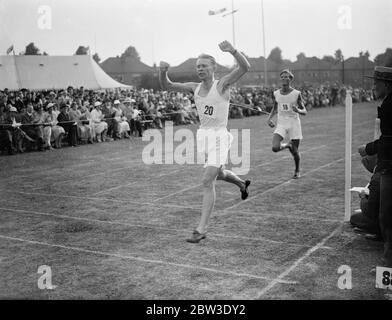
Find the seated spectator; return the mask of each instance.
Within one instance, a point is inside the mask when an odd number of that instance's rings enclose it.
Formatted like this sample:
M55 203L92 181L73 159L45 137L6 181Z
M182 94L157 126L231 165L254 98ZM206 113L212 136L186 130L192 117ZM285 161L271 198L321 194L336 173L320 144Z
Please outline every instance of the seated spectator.
M115 131L119 128L116 128L116 123L113 118L112 115L112 106L110 101L109 100L104 103L103 103L101 107L101 111L104 117L105 122L106 122L108 127L107 128L106 134L105 141L110 141L114 140L111 138L115 137L119 133Z
M69 146L74 147L78 146L77 145L78 138L77 131L77 123L71 119L67 111L69 105L63 104L60 107L60 113L57 118L58 122L58 126L59 125L64 128L64 129L66 133Z
M102 103L98 101L97 100L94 104L94 108L91 112L91 119L96 137L96 141L99 142L106 141L106 135L108 128L108 124L104 120L104 116L101 110L101 107Z
M54 141L54 147L57 148L61 148L62 137L63 138L65 134L65 132L64 128L56 124L58 123L57 118L59 114L58 112L54 110L56 104L50 103L46 106L47 114L46 122L50 123L51 127L51 134L49 144L52 148L52 141Z
M80 116L79 117L79 121L78 126L80 126L82 132L85 131L81 128L86 128L86 134L87 142L91 144L93 144L93 140L95 136L95 131L94 133L93 125L91 119L91 115L88 109L88 102L84 102L81 106L79 112Z
M143 112L137 108L139 107L135 105L133 109L133 111L130 126L131 136L134 132L136 136L136 134L139 133L139 137L142 137L143 131L142 120L143 122L142 116L143 118Z
M125 138L129 138L129 136L128 132L130 131L130 127L127 121L127 118L123 116L123 113L120 107L120 101L116 99L113 103L112 114L112 118L114 118L115 126L115 138L120 139L123 135Z
M38 150L39 151L44 151L44 146L45 142L44 140L42 127L38 126L36 122L36 118L34 110L32 104L29 104L26 109L26 113L22 115L21 122L22 122L22 126L21 128L30 138L34 140L34 142L33 146L35 146Z
M184 107L184 111L185 111L187 115L186 118L190 123L195 124L198 122L198 117L196 108L193 106L189 98L188 97L184 97L183 101L184 101L183 105Z
M34 122L42 133L42 136L44 140L44 145L42 146L46 149L51 149L50 138L51 140L51 127L47 121L47 113L43 110L43 106L40 104L37 105L37 110L35 114L35 117Z
M380 172L375 172L375 159L369 159L372 157L365 156L362 160L363 163L366 162L365 166L369 171L373 173L369 183L365 188L365 190L359 193L360 201L360 211L352 215L350 219L350 223L355 227L365 232L373 234L368 238L381 239L381 232L379 222L379 214L380 182Z

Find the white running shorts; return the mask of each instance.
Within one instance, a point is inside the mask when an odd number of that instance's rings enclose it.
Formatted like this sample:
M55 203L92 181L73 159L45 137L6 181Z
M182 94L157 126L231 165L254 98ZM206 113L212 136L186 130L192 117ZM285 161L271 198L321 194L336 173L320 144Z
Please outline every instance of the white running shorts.
M302 135L301 124L300 119L291 117L292 118L282 118L278 119L277 127L276 128L274 132L275 133L280 135L283 139L287 136L289 140L300 140L304 137Z
M211 166L219 168L227 162L229 150L231 146L233 139L232 134L225 128L220 129L198 129L196 137L197 141L198 163L204 163L204 167Z

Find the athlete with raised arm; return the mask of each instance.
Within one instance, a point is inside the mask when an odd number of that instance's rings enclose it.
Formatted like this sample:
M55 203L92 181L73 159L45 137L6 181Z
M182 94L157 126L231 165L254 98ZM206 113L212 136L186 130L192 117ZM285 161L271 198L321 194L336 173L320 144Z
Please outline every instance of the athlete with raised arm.
M162 89L167 90L185 92L193 92L195 102L200 120L200 127L197 132L197 147L198 151L206 155L207 159L204 166L205 170L202 178L203 194L203 202L200 222L198 226L194 231L192 235L187 241L191 243L197 243L206 238L206 233L210 216L213 210L215 199L215 180L223 180L235 184L240 188L241 193L241 197L244 201L248 196L248 192L249 180L244 181L231 171L224 168L233 137L227 130L230 94L230 87L244 75L249 70L250 66L245 57L239 52L228 41L224 41L219 44L220 49L224 52L228 52L232 54L236 60L237 66L228 74L224 76L219 80L215 80L216 62L213 56L202 54L198 57L196 64L197 75L201 81L200 83L195 82L179 83L171 82L168 76L168 71L169 65L165 62L160 62L160 69L159 78Z

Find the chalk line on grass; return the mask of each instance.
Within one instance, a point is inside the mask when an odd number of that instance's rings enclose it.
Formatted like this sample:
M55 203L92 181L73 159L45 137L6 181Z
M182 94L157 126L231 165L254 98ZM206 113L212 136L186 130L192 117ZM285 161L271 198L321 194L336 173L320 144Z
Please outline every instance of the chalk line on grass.
M82 221L102 224L113 225L117 225L129 227L140 228L156 229L160 230L178 232L186 234L189 234L190 231L186 229L179 229L163 227L158 225L148 224L140 224L131 222L102 220L89 218L78 217L66 215L49 213L29 210L8 208L0 207L0 210L21 213L25 213L34 215L47 216L56 218L61 219L66 219L78 221ZM290 243L282 241L274 240L262 237L257 238L232 235L227 235L216 233L209 233L208 236L214 238L226 238L242 240L251 241L269 242L278 244L282 244L286 246L300 247L301 248L311 247L310 245L306 245L294 243ZM330 247L326 247L323 249L331 249ZM211 228L210 231L215 229Z
M220 270L189 264L183 264L170 262L159 260L145 259L137 256L116 254L117 253L104 252L95 250L91 250L78 247L68 246L57 244L53 244L45 242L30 240L14 237L3 235L0 234L1 239L16 241L31 244L44 246L57 248L90 254L113 257L141 262L146 263L156 264L196 270L200 270L214 273L227 275L239 277L243 277L262 280L272 281L272 279L268 277L260 276L244 273L240 273L229 271ZM296 284L297 282L293 281L283 280L275 280L280 283L287 284Z
M285 277L293 271L301 262L319 249L324 246L326 242L334 236L341 230L342 226L342 224L336 228L327 236L314 246L306 251L306 253L298 259L288 268L277 277L273 280L265 287L259 292L257 299L259 299L275 286L277 284L284 280L282 279Z
M5 189L0 189L1 192L15 193L27 195L33 195L43 197L53 197L66 198L86 200L102 201L106 201L122 203L135 204L141 206L150 206L161 207L159 206L170 208L179 208L199 210L201 209L201 206L191 206L168 204L158 204L149 202L137 201L117 199L106 198L94 197L87 197L68 195L63 195L47 193L27 192L13 190Z
M237 207L241 205L241 204L245 204L252 200L272 191L273 191L285 185L292 183L295 180L291 179L290 179L279 184L260 193L254 195L245 200L247 201L238 202L235 204L219 211L220 212L224 212ZM335 160L326 164L313 169L308 171L303 174L302 173L302 177L319 170L344 160L344 158L340 158L340 159Z

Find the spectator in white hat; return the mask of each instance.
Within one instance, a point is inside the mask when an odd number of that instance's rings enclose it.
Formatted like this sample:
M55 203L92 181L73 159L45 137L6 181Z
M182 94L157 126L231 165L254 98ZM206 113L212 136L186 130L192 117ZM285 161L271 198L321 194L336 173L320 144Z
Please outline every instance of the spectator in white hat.
M113 119L114 126L113 129L113 138L115 139L119 139L121 138L122 130L122 124L121 126L122 120L122 110L119 108L120 102L119 100L114 100L111 112L111 116Z
M52 146L51 142L54 141L54 147L57 148L61 148L62 137L63 138L65 134L65 131L63 127L57 125L58 121L57 122L58 112L54 110L55 106L55 104L54 103L50 103L46 106L47 114L46 122L49 122L51 125L51 135L49 143L50 146Z
M91 119L93 124L97 142L101 142L106 140L106 133L108 129L108 125L104 120L104 115L102 114L101 107L102 103L98 101L97 100L94 104L94 108L91 112Z

